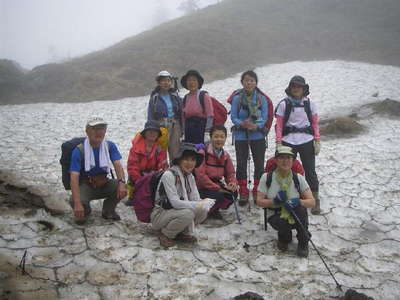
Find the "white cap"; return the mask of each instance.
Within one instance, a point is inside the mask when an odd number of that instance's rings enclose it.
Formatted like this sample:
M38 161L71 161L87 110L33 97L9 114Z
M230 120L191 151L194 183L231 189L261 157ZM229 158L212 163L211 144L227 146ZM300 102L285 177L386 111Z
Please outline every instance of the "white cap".
M94 117L90 119L89 119L86 125L86 128L91 127L93 127L99 125L107 125L107 123L103 118L99 117Z
M156 79L157 82L161 77L167 77L172 78L172 76L168 71L164 70L162 71L160 71L157 76Z

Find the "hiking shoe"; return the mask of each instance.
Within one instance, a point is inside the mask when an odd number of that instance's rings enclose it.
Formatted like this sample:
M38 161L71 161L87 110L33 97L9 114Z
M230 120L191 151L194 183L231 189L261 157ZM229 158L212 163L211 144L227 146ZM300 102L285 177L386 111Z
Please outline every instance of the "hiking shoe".
M118 221L121 220L120 216L115 212L114 212L110 214L105 214L103 211L102 216L102 218L108 220Z
M208 214L208 218L213 219L219 220L223 220L223 216L221 214L219 210L216 210Z
M195 236L182 233L179 233L175 238L175 240L188 243L195 243L197 242L197 238Z
M297 256L307 258L309 253L308 245L307 244L305 245L298 244L297 251Z
M287 251L288 249L288 243L283 242L278 240L277 245L278 249L283 252Z
M317 192L312 192L316 203L315 206L316 207L311 208L311 213L314 215L319 215L321 213L320 204L319 193Z
M240 198L238 202L240 206L244 206L248 204L249 199L249 195L240 195Z
M176 245L176 242L172 239L169 238L160 232L158 235L158 238L160 242L160 245L166 248L172 247Z

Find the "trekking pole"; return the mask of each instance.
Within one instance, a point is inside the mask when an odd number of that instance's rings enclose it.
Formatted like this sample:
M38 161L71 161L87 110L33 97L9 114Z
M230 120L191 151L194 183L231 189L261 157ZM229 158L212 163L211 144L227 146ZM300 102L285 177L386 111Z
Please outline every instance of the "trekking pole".
M250 167L251 161L251 150L250 143L249 132L250 131L246 130L247 141L248 153L248 159L247 157L248 162L247 169L248 169L247 174L248 178L247 187L250 195L250 191L249 187L251 187L251 182L252 184L251 177L251 165ZM248 200L248 212L251 212L251 203L249 199ZM254 199L253 200L254 202Z
M239 214L237 205L236 201L237 203L237 194L233 193L232 194L233 198L233 202L236 216L238 221L238 224L241 224L241 220Z
M315 245L311 239L311 234L305 227L302 223L297 215L294 211L293 208L290 207L289 212L290 210L291 215L295 218L296 222L300 225L301 228L306 234L313 247L324 264L329 273L335 282L337 287L341 292L342 290L341 286L338 282L328 266L320 253Z
M263 208L264 214L264 229L266 232L268 227L267 222L267 208Z

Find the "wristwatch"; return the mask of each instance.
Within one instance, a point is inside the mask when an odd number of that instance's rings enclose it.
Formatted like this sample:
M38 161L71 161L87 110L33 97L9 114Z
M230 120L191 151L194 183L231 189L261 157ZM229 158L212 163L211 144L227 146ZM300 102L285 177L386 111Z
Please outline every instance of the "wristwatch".
M124 184L126 184L126 181L123 179L118 179L118 184L120 182Z

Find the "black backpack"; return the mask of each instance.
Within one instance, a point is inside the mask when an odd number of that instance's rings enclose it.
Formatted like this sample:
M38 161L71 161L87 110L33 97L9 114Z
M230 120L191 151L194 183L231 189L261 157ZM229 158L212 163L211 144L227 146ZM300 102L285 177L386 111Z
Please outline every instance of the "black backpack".
M70 172L69 172L73 150L77 147L81 152L82 159L81 160L82 168L84 163L84 158L83 143L86 137L77 137L70 140L64 142L61 146L61 153L62 153L59 163L60 161L62 172L62 180L65 190L71 190L70 181ZM114 179L114 176L111 169L110 168L111 175ZM108 148L109 147L109 143L107 143Z
M61 150L62 154L60 160L61 167L62 171L62 180L65 190L69 190L71 189L70 182L70 175L69 171L70 167L72 154L73 151L77 146L79 150L80 149L82 155L83 157L83 148L84 147L78 147L80 144L83 146L83 143L85 139L85 137L77 137L70 140L64 142L61 146ZM82 158L82 164L84 160Z

